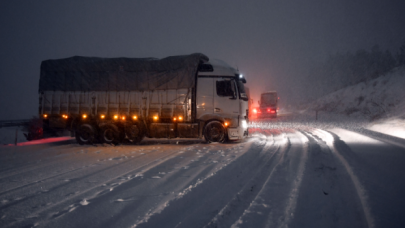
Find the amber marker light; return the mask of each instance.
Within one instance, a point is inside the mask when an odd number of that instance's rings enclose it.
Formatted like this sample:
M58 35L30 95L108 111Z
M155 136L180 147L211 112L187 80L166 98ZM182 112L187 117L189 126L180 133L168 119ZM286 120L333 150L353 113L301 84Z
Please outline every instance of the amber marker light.
M68 117L68 115L65 115L65 114L61 116L65 119L69 118Z
M124 116L122 116L121 119L124 120L127 118Z
M230 124L227 122L224 123L225 127L226 127Z
M184 119L182 118L184 117L180 116L178 117L179 121L182 121Z
M101 120L102 119L105 119L105 115L100 115Z
M118 119L118 115L114 115L114 119L117 120Z
M158 116L154 116L153 118L154 120L158 120Z
M45 114L44 113L43 118L47 118L48 116L49 115Z
M82 116L83 119L86 119L87 117L86 113L85 115L84 113Z
M175 117L174 116L173 121L176 121L178 119Z
M133 117L134 120L137 120L137 116L135 114Z

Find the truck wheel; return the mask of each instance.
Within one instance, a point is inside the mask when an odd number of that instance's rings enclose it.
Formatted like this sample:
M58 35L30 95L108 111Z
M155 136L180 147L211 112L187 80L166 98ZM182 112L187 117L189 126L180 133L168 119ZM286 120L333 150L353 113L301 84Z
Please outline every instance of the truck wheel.
M108 124L101 127L101 140L103 143L112 144L116 144L120 143L122 139L121 134L117 126L112 124Z
M76 141L81 145L88 144L92 144L95 139L95 131L94 127L89 124L82 124L76 129L75 133Z
M218 121L212 121L208 123L207 123L204 129L204 136L206 140L208 143L215 142L225 142L226 138L226 130L222 123Z
M133 124L127 125L125 128L125 133L128 139L131 143L137 144L142 141L142 140L144 136L144 132L141 125L139 123L135 123Z

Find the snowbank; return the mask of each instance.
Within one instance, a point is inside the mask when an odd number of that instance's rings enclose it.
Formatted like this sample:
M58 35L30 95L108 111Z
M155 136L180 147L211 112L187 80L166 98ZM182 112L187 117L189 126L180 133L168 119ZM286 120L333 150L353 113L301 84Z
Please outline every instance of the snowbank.
M403 87L405 84L405 67L396 68L386 75L381 76L375 79L344 88L319 99L309 105L309 110L316 110L342 114L348 116L363 117L371 121L381 119L385 119L399 116L400 117L405 117L404 111L405 109L405 91Z
M372 123L368 126L367 127L368 129L397 137L405 139L405 119L395 118L392 118L388 119Z
M405 89L403 89L405 82L405 67L399 67L387 74L366 82L344 88L319 99L309 105L305 113L314 113L317 109L320 115L340 115L344 118L349 119L362 119L370 122L364 126L371 130L398 137L405 138Z

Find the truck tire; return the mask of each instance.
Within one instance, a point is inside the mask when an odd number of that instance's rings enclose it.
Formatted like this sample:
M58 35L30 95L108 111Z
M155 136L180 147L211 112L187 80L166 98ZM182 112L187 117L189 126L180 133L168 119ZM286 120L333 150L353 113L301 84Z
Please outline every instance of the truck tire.
M226 136L227 138L226 131L226 130L222 123L218 121L211 121L206 124L204 128L204 134L205 140L209 143L214 142L218 142L222 143L226 141Z
M144 137L144 131L142 125L139 123L133 123L135 124L130 124L125 126L125 133L127 137L128 140L132 143L137 144L141 142Z
M102 126L101 125L101 130L100 139L103 143L112 144L117 144L121 142L123 137L122 138L122 134L117 126L113 124L107 124Z
M95 139L96 132L94 128L94 127L89 124L82 124L76 129L75 133L75 137L77 142L81 145L88 144L92 144Z

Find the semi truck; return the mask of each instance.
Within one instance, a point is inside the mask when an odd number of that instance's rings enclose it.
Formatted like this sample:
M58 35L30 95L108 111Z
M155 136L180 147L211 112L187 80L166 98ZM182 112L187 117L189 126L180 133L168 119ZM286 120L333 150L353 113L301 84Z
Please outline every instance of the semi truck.
M74 56L69 58L42 61L40 70L39 91L39 114L42 119L44 127L55 130L69 130L76 139L79 144L88 144L99 143L116 144L125 140L137 145L144 137L157 138L203 138L208 142L224 142L230 140L243 140L248 134L247 120L248 116L248 99L244 87L246 80L237 70L221 60L209 59L206 55L198 53L188 55L170 56L162 59L152 58L107 58Z
M267 117L275 118L277 117L278 109L278 96L276 91L269 91L265 92L260 95L260 99L258 102L259 106L256 110L257 119L258 118L269 118Z

